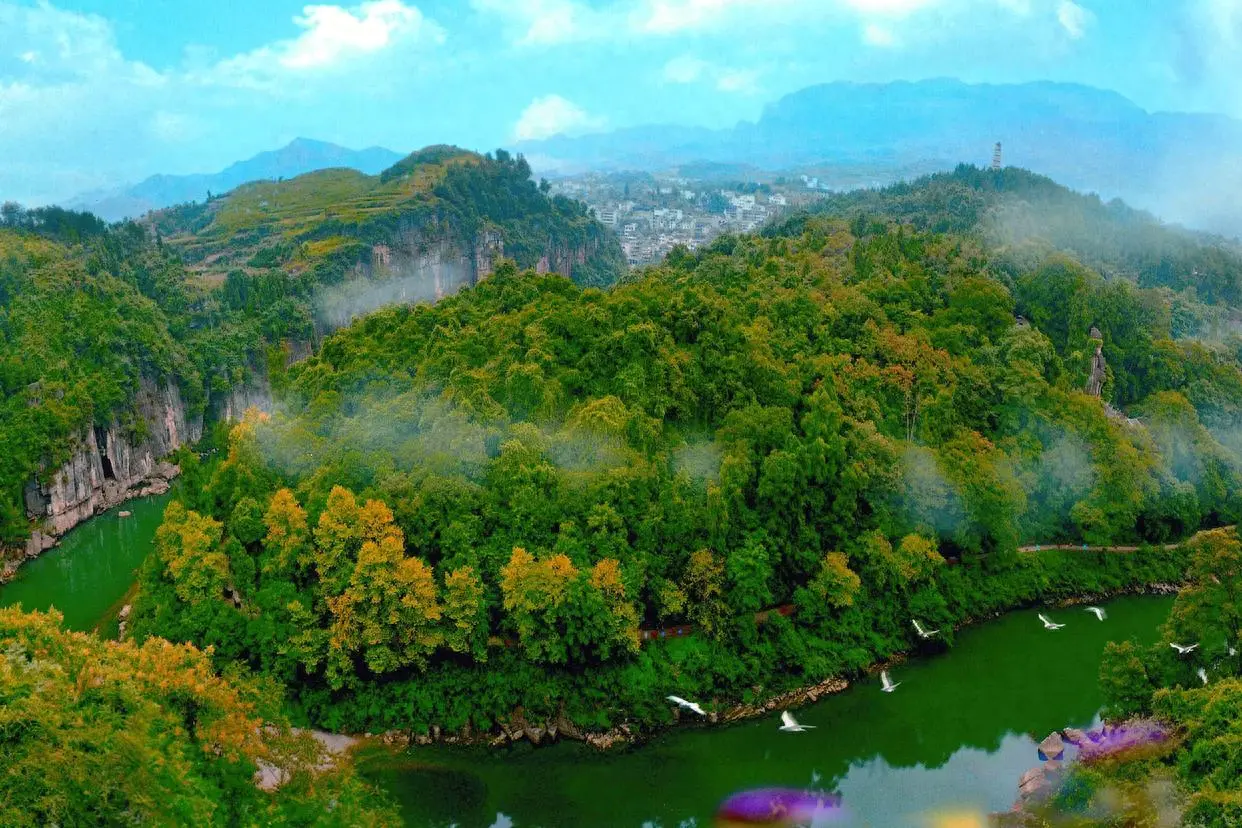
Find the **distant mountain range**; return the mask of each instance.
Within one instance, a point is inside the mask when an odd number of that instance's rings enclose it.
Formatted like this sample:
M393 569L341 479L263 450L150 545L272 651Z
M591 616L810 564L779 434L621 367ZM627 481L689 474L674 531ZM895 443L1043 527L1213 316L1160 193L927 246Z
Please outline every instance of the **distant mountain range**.
M969 84L949 79L879 84L829 83L795 92L768 106L756 123L742 122L732 129L715 130L668 126L646 126L575 138L558 137L514 145L543 174L599 169L657 171L704 163L742 165L769 172L818 170L829 183L837 172L844 183L858 184L858 170L867 171L876 184L951 167L963 162L987 165L996 141L1003 143L1003 163L1035 170L1073 188L1123 198L1164 218L1204 229L1235 234L1242 232L1242 215L1234 196L1242 187L1242 122L1217 114L1149 113L1120 94L1080 85L1043 82L1008 85Z
M373 175L387 169L402 158L403 154L379 147L356 150L321 141L299 138L281 149L261 153L247 160L236 162L217 174L155 175L138 184L114 190L86 193L71 200L64 206L90 211L110 221L141 216L150 211L188 202L204 201L208 193L223 194L247 182L288 178L318 170L332 168L348 168Z

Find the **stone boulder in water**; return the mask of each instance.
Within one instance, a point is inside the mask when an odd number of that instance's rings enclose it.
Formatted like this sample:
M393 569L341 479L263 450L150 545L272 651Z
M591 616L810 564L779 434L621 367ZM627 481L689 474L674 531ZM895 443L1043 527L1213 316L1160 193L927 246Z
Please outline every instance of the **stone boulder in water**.
M1057 760L1062 758L1065 748L1065 744L1059 732L1053 732L1046 737L1039 745L1039 758L1042 760Z

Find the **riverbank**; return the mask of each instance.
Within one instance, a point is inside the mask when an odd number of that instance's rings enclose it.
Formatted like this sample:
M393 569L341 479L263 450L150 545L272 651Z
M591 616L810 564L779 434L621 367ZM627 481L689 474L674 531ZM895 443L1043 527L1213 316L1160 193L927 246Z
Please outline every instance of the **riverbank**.
M131 515L122 518L118 509L95 517L66 534L60 545L35 559L24 562L14 579L0 587L0 607L20 605L26 611L46 611L54 607L63 615L65 628L81 632L95 632L106 638L112 637L118 612L131 599L136 580L136 572L151 549L166 506L173 494L133 499L123 507Z
M993 823L1006 828L1031 828L1047 824L1043 819L1049 811L1055 812L1054 799L1078 766L1088 768L1097 763L1108 762L1114 765L1147 760L1175 751L1179 741L1171 727L1155 719L1137 718L1113 724L1105 723L1098 727L1086 730L1067 727L1051 733L1040 743L1037 757L1040 763L1022 774L1018 781L1017 799L1010 811L992 814ZM1159 803L1147 803L1164 812L1158 825L1180 825L1183 807L1171 781ZM1097 814L1101 819L1112 814L1106 813Z
M638 746L671 730L727 725L777 714L783 710L795 710L846 690L852 685L849 679L838 675L810 685L779 692L752 703L731 705L709 710L704 718L672 706L673 721L661 727L624 722L603 732L578 727L565 715L564 708L554 717L532 721L524 710L518 709L490 731L475 731L469 728L455 733L434 724L425 733L391 730L379 735L339 736L355 740L354 747L369 744L400 750L415 746L424 747L438 745L499 749L525 743L533 747L543 747L565 740L580 742L601 751ZM954 633L978 626L1010 614L1039 607L1068 607L1107 602L1129 596L1169 596L1178 594L1179 585L1159 582L1150 584L1138 584L1113 590L1082 593L1054 602L1029 602L1001 611L971 618L955 626ZM856 674L857 678L876 675L906 661L914 651L905 651L874 663Z
M1035 762L1041 738L1056 728L1092 730L1104 701L1098 678L1100 655L1109 640L1137 639L1144 646L1156 642L1173 602L1167 597L1123 597L1106 604L1108 619L1102 623L1084 611L1063 612L1066 629L1048 633L1035 616L1042 608L1024 610L963 630L953 649L938 654L915 653L893 668L893 679L902 683L895 693L881 693L878 678L860 677L794 712L800 722L816 729L791 735L778 730L780 709L734 723L698 726L698 716L683 714L680 727L667 727L605 752L563 736L534 748L526 738L494 749L429 744L401 750L373 738L354 755L360 772L398 799L407 824L419 828L452 824L465 828L490 828L502 812L516 824L566 828L582 825L711 824L719 803L741 791L771 786L824 791L840 797L856 825L932 825L934 815L972 813L984 824L987 814L1012 808L1018 780Z
M57 547L75 529L131 501L148 497L157 497L167 494L181 471L180 466L164 461L155 463L151 472L137 480L122 486L120 481L112 480L98 488L83 504L92 510L90 514L76 517L71 523L55 522L50 525L41 525L32 531L23 548L0 549L0 586L15 579L22 565Z

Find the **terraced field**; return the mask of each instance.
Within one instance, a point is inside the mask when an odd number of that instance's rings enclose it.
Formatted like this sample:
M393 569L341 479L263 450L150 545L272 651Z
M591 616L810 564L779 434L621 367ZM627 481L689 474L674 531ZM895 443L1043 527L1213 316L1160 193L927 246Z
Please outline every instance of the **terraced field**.
M431 247L445 243L469 260L484 229L497 232L505 255L524 267L536 267L540 262L591 285L611 284L625 269L619 245L591 218L583 204L559 197L553 199L531 179L531 170L523 159L498 150L494 157L443 145L419 150L375 177L350 169L326 169L287 180L252 182L202 204L187 204L154 213L147 220L165 242L178 251L190 277L207 287L219 287L231 277L305 280L307 284L286 285L290 292L305 296L315 285L339 283L361 263L369 263L375 245Z
M417 210L434 211L441 199L433 191L453 165L479 165L481 157L464 152L441 162L418 164L401 176L385 180L349 169L332 169L313 172L289 180L252 182L206 205L172 209L159 218L163 231L173 230L165 240L179 248L191 271L207 283L219 283L229 271L253 272L279 265L295 275L311 270L317 263L335 255L357 256L365 246L355 235L375 220Z

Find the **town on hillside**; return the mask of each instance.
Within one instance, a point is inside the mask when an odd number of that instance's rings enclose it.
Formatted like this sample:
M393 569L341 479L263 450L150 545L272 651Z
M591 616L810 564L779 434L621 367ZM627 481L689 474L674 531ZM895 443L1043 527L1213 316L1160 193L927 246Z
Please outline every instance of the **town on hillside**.
M835 176L831 181L807 173L745 181L722 178L697 178L678 174L611 173L593 172L560 178L551 182L552 192L585 202L598 221L617 232L629 266L636 267L659 262L674 248L680 245L693 251L726 233L750 233L776 218L799 209L831 193L860 186L883 186L887 180L843 181Z

